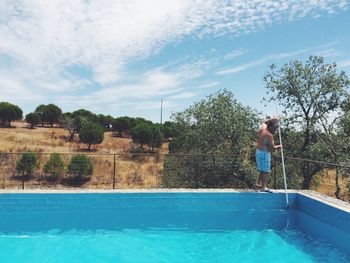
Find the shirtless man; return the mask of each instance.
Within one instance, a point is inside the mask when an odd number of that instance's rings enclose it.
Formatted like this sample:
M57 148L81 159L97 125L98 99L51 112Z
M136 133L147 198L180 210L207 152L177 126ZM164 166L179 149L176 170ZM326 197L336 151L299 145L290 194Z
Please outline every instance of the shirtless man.
M256 158L257 166L259 171L259 175L258 184L255 186L258 188L265 191L269 191L266 187L265 180L266 176L270 173L271 153L276 149L281 148L281 145L275 145L274 139L273 135L274 135L279 126L279 118L274 117L265 121L259 131L259 139L257 148L256 153Z

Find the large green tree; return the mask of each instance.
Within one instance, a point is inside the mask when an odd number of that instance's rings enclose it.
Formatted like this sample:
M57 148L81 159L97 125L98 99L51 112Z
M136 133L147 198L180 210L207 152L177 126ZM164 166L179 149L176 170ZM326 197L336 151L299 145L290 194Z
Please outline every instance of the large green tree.
M7 122L9 127L11 127L11 122L15 120L21 120L23 116L23 112L21 108L16 105L6 102L0 102L0 119L3 123Z
M318 56L310 56L308 60L304 62L296 60L284 65L279 69L274 65L271 66L270 71L264 75L264 79L269 96L266 100L270 102L275 101L284 107L283 114L285 124L292 128L301 130L303 141L301 145L297 150L295 154L300 157L309 158L316 158L310 147L317 141L317 128L320 121L340 109L342 101L349 86L349 80L344 72L338 72L335 63L331 64L325 63L323 58ZM322 168L318 165L310 165L310 163L306 163L302 170L304 177L302 187L309 190L313 175Z
M99 144L103 142L104 136L104 129L100 124L96 123L89 122L89 123L84 124L82 128L80 129L79 133L79 137L82 142L88 144L88 150L90 150L92 144Z
M245 187L253 182L256 169L250 158L255 148L253 142L256 138L256 132L259 122L257 112L248 107L244 106L235 99L232 93L224 90L196 103L185 111L174 114L172 118L176 127L177 137L169 144L170 155L165 158L164 169L164 182L166 186L173 187Z
M62 113L62 110L57 106L53 104L44 105L42 104L37 107L35 111L40 117L40 119L43 127L45 122L46 123L47 123L52 127L54 123L59 123Z

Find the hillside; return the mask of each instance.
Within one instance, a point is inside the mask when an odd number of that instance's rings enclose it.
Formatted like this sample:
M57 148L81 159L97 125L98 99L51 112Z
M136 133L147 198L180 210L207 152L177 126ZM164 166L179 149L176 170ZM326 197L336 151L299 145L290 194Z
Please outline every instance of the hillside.
M63 158L67 164L72 155L81 152L90 156L94 164L94 171L92 179L83 187L94 188L111 188L113 181L113 154L118 154L116 157L116 188L148 188L160 186L162 178L163 162L162 156L135 156L130 153L132 149L132 144L131 139L114 137L112 132L106 132L104 140L102 144L96 146L92 146L92 152L86 152L86 145L80 143L77 137L73 142L67 142L68 132L61 128L57 127L38 127L30 130L25 122L13 122L13 128L0 128L0 152L7 152L12 153L30 151L42 153L50 153L57 152L62 153ZM0 185L4 188L13 187L20 187L21 181L14 179L16 173L15 169L16 161L19 156L2 154L0 157L1 171ZM335 172L331 170L321 178L321 184L316 190L334 197L334 184ZM66 187L59 184L48 183L40 177L34 177L34 180L26 181L26 188L49 187ZM340 183L343 190L342 195L343 200L348 198L346 191L346 179L341 178ZM48 154L40 154L39 158L42 165L45 163L49 156ZM164 154L168 153L168 145L164 143L159 152Z
M61 153L66 165L73 154L81 153L89 155L94 164L94 171L92 179L83 187L94 188L111 188L113 180L113 154L118 154L116 157L116 188L143 188L157 187L160 183L163 163L160 157L149 156L139 157L131 154L132 146L131 139L113 137L112 132L106 132L104 140L102 144L96 146L92 146L92 152L85 151L87 146L79 142L78 137L72 142L67 142L68 132L61 128L57 127L37 127L34 129L29 129L25 123L19 122L13 122L13 128L0 128L0 152L5 153L11 153L31 151L42 153L51 153L56 152ZM0 183L3 187L20 187L20 182L16 178L15 166L19 155L15 154L2 154L0 157L0 170L1 174ZM33 180L26 182L26 188L31 187L63 187L59 185L48 184L39 176L34 176ZM49 157L49 154L39 154L39 159L42 167ZM168 153L167 144L163 144L160 153ZM41 169L39 174L43 174Z

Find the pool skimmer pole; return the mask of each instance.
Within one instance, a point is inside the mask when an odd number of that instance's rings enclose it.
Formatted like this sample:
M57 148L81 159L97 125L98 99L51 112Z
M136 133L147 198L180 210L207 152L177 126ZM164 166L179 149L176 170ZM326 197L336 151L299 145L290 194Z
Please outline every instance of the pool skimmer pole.
M285 191L286 205L286 209L289 209L289 201L287 188L287 184L285 168L284 157L283 146L282 142L281 129L280 127L281 125L278 126L279 139L281 147L281 155L282 167L284 182ZM278 115L278 109L276 100L275 99L276 111L277 117ZM278 120L279 122L280 125L280 120Z

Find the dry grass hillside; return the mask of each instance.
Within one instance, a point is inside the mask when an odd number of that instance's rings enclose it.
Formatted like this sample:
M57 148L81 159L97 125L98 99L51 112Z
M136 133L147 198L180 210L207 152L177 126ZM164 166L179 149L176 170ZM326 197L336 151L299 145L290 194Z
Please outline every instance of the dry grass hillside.
M61 185L46 182L42 168L49 157L49 154L43 154L56 152L61 153L66 165L73 154L82 153L89 155L94 165L94 170L93 175L90 181L83 185L84 187L95 188L105 188L109 189L112 187L114 162L113 158L113 154L117 154L116 159L116 188L143 188L158 187L161 183L161 177L163 166L162 158L158 156L137 156L130 154L132 149L131 139L113 137L112 132L106 132L103 143L92 147L92 151L88 152L86 150L87 146L79 142L78 137L72 142L67 141L68 131L58 127L37 127L33 129L28 128L26 123L20 122L14 122L11 128L0 128L0 153L11 153L31 151L40 153L39 158L41 165L41 169L34 175L32 179L25 183L26 188L51 187L66 187ZM19 157L19 154L1 154L0 159L0 185L2 188L15 187L20 187L21 183L15 170L16 162ZM158 153L168 153L167 144L163 144L163 146Z
M132 147L131 139L113 137L111 132L106 132L104 140L102 144L96 146L92 146L92 152L86 152L86 145L80 143L77 137L73 142L67 142L68 132L60 127L37 127L33 129L28 128L26 123L22 122L13 122L13 128L0 128L0 153L8 152L10 153L31 151L42 153L50 153L57 152L62 153L66 166L73 154L84 152L83 153L89 155L94 165L94 170L93 175L90 181L80 187L111 189L113 181L113 173L114 165L113 154L118 154L116 157L116 188L149 188L161 186L162 180L163 160L162 156L137 156L130 154ZM18 177L15 167L19 155L15 154L0 154L0 188L21 187L21 181L17 179ZM47 161L49 154L39 154L39 159L41 164L41 168L32 179L25 183L25 188L46 188L48 187L63 188L68 186L60 184L47 182L42 171L43 164ZM331 170L321 177L321 184L315 190L334 197L334 184L335 172ZM341 177L340 182L342 190L341 195L343 199L348 199L346 188L347 180ZM165 143L159 152L164 154L168 152L167 144Z

